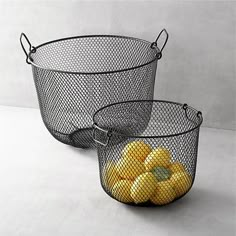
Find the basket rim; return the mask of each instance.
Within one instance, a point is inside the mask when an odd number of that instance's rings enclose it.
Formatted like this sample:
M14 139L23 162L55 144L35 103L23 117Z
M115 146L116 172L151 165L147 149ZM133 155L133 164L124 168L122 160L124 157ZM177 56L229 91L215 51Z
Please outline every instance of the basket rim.
M111 135L114 134L120 136L131 138L166 138L178 136L186 134L191 132L200 127L203 121L202 112L201 112L194 108L186 104L182 104L182 103L164 100L159 100L153 99L155 100L133 100L120 102L109 104L97 110L93 115L93 125L96 129L97 126L100 130L103 130L110 133ZM187 105L187 109L189 109L195 112L196 112L196 116L199 118L199 122L192 128L188 130L182 132L174 133L176 134L161 135L157 135L149 136L151 135L146 136L140 135L129 135L115 131L110 131L106 130L98 125L95 121L95 116L101 111L109 107L121 104L129 103L133 103L136 102L158 102L165 103L174 104L184 107L182 106Z
M122 38L139 41L150 44L150 48L152 43L146 40L133 37L129 36L114 35L104 34L95 34L93 35L86 35L67 37L61 38L54 40L48 41L39 45L34 47L30 50L28 55L30 62L31 65L38 68L52 71L60 73L75 74L88 75L107 74L117 73L132 70L143 67L152 63L155 61L159 60L161 57L159 59L158 55L161 55L161 50L156 46L152 49L157 51L155 58L143 64L128 68L126 68L118 70L107 71L93 72L71 71L54 69L49 67L44 67L37 64L32 61L31 56L37 49L49 44L52 44L58 42L63 41L80 38L92 38L97 37L118 38Z

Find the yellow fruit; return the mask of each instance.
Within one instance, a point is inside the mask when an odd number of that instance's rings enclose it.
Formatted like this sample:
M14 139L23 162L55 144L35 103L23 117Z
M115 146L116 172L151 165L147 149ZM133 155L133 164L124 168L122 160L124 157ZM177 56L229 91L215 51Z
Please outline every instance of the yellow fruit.
M154 194L155 195L152 195L150 199L152 203L159 205L162 205L167 204L171 202L175 199L176 195L175 190L174 190L169 182L170 181L163 181L158 183L158 186Z
M137 177L133 184L131 188L131 196L133 199L135 203L142 203L148 201L150 198L154 193L157 187L158 182L154 175L150 172L147 172Z
M166 148L160 147L151 152L147 157L144 163L147 171L151 171L154 167L161 166L166 168L170 165L171 155L171 154Z
M152 150L150 146L151 145L149 145L142 141L134 141L129 143L124 147L124 148L122 152L122 157L127 158L134 158L140 161L144 161L148 155Z
M131 192L131 187L133 183L132 181L128 180L121 180L117 182L112 189L112 195L118 200L125 203L132 202L133 202L133 200L130 194Z
M169 170L170 169L172 173L183 172L185 171L185 168L183 164L179 162L175 162L173 163L169 166Z
M134 179L141 174L145 172L145 167L143 163L143 162L138 161L137 159L133 159L121 158L117 163L116 167L118 174L122 177L126 179Z
M110 191L111 191L112 188L115 184L117 182L120 180L121 180L121 178L118 173L116 169L116 165L113 162L109 161L109 163L108 161L104 167L102 174L102 176L104 183L106 189Z
M172 175L169 181L170 181L176 193L176 197L179 197L185 193L190 189L192 182L192 177L186 172L177 172Z

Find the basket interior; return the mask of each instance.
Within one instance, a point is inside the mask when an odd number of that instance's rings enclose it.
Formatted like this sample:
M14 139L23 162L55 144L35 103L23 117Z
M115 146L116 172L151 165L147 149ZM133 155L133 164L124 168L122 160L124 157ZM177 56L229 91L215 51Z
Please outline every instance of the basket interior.
M30 54L34 64L40 67L50 69L70 72L93 73L109 72L123 70L143 65L155 60L157 52L157 50L150 47L152 44L146 41L133 38L116 36L86 36L82 37L69 38L47 43L37 47L36 52Z
M197 115L197 111L191 107L187 107L185 110L182 105L175 103L163 101L133 101L131 102L127 102L114 104L101 109L94 115L94 122L100 127L126 135L131 136L152 137L161 136L165 136L174 135L182 133L187 132L197 127L201 124L201 118Z

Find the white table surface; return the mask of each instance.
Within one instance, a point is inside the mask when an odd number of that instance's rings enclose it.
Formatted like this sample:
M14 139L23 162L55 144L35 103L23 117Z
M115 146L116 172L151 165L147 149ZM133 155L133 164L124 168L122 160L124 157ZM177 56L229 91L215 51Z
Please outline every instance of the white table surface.
M133 207L122 204L110 198L100 187L97 156L95 150L81 150L63 144L57 141L51 136L42 123L39 110L35 109L16 108L0 106L0 236L70 236L99 235L108 236L117 235L121 236L156 235L186 236L195 235L222 235L227 236L236 235L235 186L236 157L235 146L236 137L233 131L205 128L201 128L197 170L197 174L193 188L185 197L174 203L164 207L148 208Z

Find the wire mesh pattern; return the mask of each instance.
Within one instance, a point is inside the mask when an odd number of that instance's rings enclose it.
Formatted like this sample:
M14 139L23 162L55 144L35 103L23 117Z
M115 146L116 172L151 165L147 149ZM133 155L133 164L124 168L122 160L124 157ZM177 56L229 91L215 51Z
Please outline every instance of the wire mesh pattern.
M140 66L154 60L158 51L150 47L151 43L140 39L118 36L98 36L84 36L72 38L65 40L55 41L52 43L46 44L41 47L36 48L36 52L30 54L35 64L39 65L44 68L48 68L58 70L72 72L90 73L109 72L123 70L135 67Z
M57 139L63 143L83 148L96 147L92 137L92 115L100 108L108 104L128 100L153 99L153 94L157 63L161 56L161 51L156 45L147 41L130 37L103 35L82 36L63 39L53 41L40 45L36 47L32 47L27 37L23 34L29 45L30 51L31 52L27 53L21 40L22 47L27 56L26 62L32 65L33 75L38 97L41 114L44 122L51 134Z
M155 101L129 101L120 103L112 104L98 110L93 117L94 123L94 138L97 143L101 184L105 191L112 197L121 202L129 204L150 206L163 205L170 203L186 194L190 189L194 181L196 169L199 131L202 120L201 112L197 111L185 104L154 100Z

